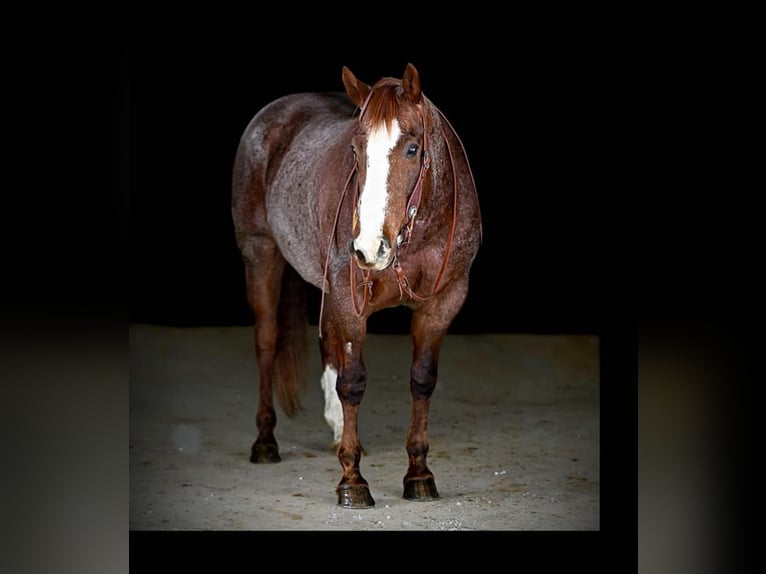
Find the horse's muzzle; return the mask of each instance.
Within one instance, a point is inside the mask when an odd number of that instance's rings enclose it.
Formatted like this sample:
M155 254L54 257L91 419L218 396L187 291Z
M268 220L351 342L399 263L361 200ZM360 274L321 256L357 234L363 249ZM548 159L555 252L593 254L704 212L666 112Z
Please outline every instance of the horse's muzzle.
M366 270L382 270L388 267L391 263L393 259L393 252L391 243L386 237L382 237L373 243L372 249L357 245L355 240L350 243L350 250L359 267Z

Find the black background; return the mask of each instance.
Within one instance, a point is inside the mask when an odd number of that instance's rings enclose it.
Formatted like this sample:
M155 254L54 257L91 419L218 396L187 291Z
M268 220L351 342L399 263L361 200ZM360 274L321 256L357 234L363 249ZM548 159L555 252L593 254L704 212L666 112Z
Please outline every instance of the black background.
M698 22L706 13L655 11L541 7L537 16L411 4L390 6L375 17L359 14L359 5L343 6L344 24L332 25L290 5L291 17L258 14L213 21L209 13L131 13L122 34L120 16L95 23L90 11L81 30L62 24L74 15L50 19L50 35L38 15L29 19L35 32L8 39L5 63L6 166L20 168L4 194L5 290L3 321L29 326L30 310L48 325L59 312L82 321L107 315L123 320L122 301L127 300L129 321L186 325L245 324L251 322L229 212L231 166L239 135L255 111L275 97L298 90L341 90L340 69L344 64L369 83L383 75L400 75L408 61L419 67L425 93L447 114L465 143L475 173L484 219L484 243L473 269L470 297L452 329L456 332L597 332L604 335L602 350L602 432L602 532L625 533L625 551L617 552L598 535L598 546L583 545L583 537L567 536L567 551L550 552L550 536L527 538L513 548L514 560L526 550L537 565L555 558L568 568L635 560L635 453L634 446L636 380L633 317L649 323L657 346L668 349L666 333L682 325L681 335L740 331L740 322L758 328L755 272L761 226L751 189L741 175L756 156L731 130L752 125L740 99L749 93L740 83L753 75L735 66L749 50L746 35L730 43L716 22ZM187 556L197 563L210 538L186 551L169 553L174 563ZM375 327L402 330L407 320L394 312ZM502 554L507 559L508 538L478 533ZM433 13L452 15L451 22L434 22Z
M450 332L546 332L595 333L625 313L630 302L631 227L635 217L633 193L639 174L625 166L633 145L625 130L637 122L633 96L625 91L625 69L615 68L615 54L584 42L567 50L540 42L512 52L487 49L434 50L417 47L375 54L346 45L283 52L256 40L216 43L199 42L134 44L125 54L130 177L130 321L178 325L244 325L253 322L246 300L242 266L236 246L230 212L231 171L239 137L252 116L270 100L290 92L342 90L341 70L344 65L369 84L384 76L401 76L408 61L418 68L424 93L446 114L464 142L476 180L483 218L484 241L472 270L469 296ZM407 332L409 312L402 308L380 312L369 320L369 332ZM316 322L318 292L312 289L312 323Z
M463 141L473 169L482 210L484 239L473 267L468 299L452 326L451 333L582 333L599 335L603 402L602 426L616 430L602 445L602 529L614 532L618 523L626 523L627 562L634 556L635 451L613 437L627 435L630 445L635 432L634 234L641 173L634 162L641 149L636 130L647 110L635 107L637 89L629 78L639 64L585 37L573 44L542 37L522 42L498 35L490 44L451 41L411 42L380 51L358 43L273 45L259 38L215 43L190 42L157 50L138 43L126 56L129 82L131 321L177 325L248 325L253 322L246 300L243 269L235 241L230 211L231 171L240 135L254 114L274 98L297 91L342 91L341 69L345 65L368 84L384 76L400 77L409 61L418 68L424 93L445 113ZM392 308L370 317L368 332L407 333L409 312ZM589 552L599 540L572 537L564 559L588 554L589 565L597 555ZM314 292L312 321L316 325L319 294ZM613 475L606 469L610 461L617 467Z

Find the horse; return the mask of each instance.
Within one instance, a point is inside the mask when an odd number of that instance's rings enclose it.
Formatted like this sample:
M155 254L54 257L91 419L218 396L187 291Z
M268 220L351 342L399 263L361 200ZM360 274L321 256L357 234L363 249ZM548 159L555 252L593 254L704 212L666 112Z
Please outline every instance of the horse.
M368 377L362 353L370 315L399 305L411 308L412 359L410 366L411 411L405 445L409 465L403 479L403 499L421 502L440 498L434 476L427 464L429 412L442 342L467 296L470 270L482 242L481 214L475 182L463 143L447 118L423 93L419 71L410 62L401 78L383 77L371 85L360 80L344 65L341 76L345 91L292 93L273 100L255 114L241 135L234 161L231 208L237 244L244 265L247 299L254 318L255 353L259 375L259 398L256 418L257 434L249 460L254 463L273 463L281 460L274 432L277 420L273 394L286 416L293 417L301 408L308 322L307 291L312 285L320 291L318 339L323 370L320 382L325 398L324 417L333 434L332 442L343 473L336 488L339 507L368 508L376 504L359 466L363 451L358 435L358 419Z

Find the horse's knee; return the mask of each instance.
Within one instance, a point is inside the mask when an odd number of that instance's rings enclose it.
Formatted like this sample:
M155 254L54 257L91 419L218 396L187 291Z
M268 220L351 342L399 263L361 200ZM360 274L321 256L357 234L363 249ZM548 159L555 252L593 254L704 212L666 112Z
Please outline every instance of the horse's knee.
M361 403L367 384L367 374L364 366L360 363L352 363L345 368L342 373L339 374L336 385L337 392L342 402L355 406Z
M413 398L420 399L429 399L433 393L437 380L435 367L423 367L421 368L413 368L411 372L410 383L410 388Z
M428 399L434 391L437 379L437 357L431 352L427 350L422 352L412 364L410 372L410 388L413 398L420 399Z

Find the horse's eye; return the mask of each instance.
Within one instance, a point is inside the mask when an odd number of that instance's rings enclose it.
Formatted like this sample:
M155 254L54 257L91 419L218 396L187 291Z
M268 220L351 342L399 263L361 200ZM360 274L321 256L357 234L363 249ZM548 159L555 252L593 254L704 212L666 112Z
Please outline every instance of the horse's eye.
M350 148L355 159L356 159L357 155L356 149L354 145L351 145Z
M418 145L416 144L410 144L406 151L405 156L407 159L415 157L418 151Z

